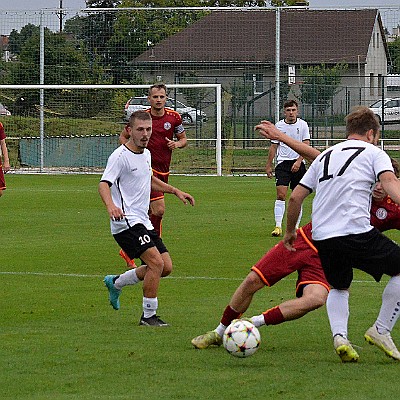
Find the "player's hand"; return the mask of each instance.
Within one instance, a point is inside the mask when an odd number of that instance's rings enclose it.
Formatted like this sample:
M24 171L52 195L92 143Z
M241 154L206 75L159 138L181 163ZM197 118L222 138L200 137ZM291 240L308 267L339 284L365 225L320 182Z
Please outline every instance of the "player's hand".
M167 147L171 150L173 150L179 148L179 147L176 141L170 140L169 138L165 137L165 138L167 142Z
M189 202L193 207L195 204L195 199L190 194L177 189L175 193L175 194L185 205Z
M271 166L267 166L266 169L266 173L268 178L272 178L273 176L273 170Z
M111 220L115 221L119 221L123 219L125 215L124 214L124 213L120 208L115 206L116 205L112 205L106 208L109 214Z
M292 166L291 168L291 172L294 173L298 172L299 169L301 164L301 160L300 162L296 161Z
M280 140L282 133L280 130L278 130L274 124L268 121L261 121L261 123L256 126L255 129L256 130L264 137L271 140Z
M10 171L10 163L5 161L4 162L2 168L4 173L6 173Z
M297 235L296 231L292 232L290 232L286 230L283 240L283 243L286 248L290 251L296 251L296 249L294 247L294 243L297 237Z

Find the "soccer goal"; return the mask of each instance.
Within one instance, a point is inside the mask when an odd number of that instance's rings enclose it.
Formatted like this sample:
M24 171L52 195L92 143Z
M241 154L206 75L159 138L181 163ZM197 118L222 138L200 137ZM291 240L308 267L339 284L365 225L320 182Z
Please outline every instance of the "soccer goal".
M118 137L131 112L137 109L146 109L148 105L146 98L150 85L103 85L0 85L1 102L6 103L10 114L2 119L6 132L12 167L18 171L80 173L99 172L105 167L108 156L118 145ZM222 107L221 84L166 84L168 91L168 99L167 106L176 109L182 116L188 140L187 148L174 152L171 168L171 172L177 174L205 174L222 175L221 147L222 135Z

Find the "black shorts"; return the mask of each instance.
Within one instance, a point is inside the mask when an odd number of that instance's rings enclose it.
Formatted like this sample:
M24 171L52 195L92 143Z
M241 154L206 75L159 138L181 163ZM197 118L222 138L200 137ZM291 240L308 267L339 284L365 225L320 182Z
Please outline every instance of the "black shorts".
M359 269L371 275L375 280L379 282L383 274L394 276L400 274L400 247L394 242L375 229L365 233L332 238L320 241L313 241L318 250L324 272L329 283L333 288L340 289L345 289L349 288L353 277L353 268Z
M275 168L275 172L276 186L289 186L292 191L298 184L303 176L306 172L306 167L303 161L299 169L296 173L291 172L291 169L296 160L286 160L279 163Z
M149 248L156 247L161 254L168 251L162 240L154 229L149 231L143 224L137 224L132 227L117 234L113 235L116 241L119 245L124 251L131 259L138 258Z

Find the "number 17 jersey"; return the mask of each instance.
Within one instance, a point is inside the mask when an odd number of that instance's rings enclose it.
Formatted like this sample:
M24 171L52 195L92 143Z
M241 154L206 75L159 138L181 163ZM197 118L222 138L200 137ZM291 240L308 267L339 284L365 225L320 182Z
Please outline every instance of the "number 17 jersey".
M313 240L322 240L335 237L367 232L372 229L370 222L370 212L372 188L382 172L393 170L389 156L383 151L372 144L359 140L350 139L333 146L322 153L316 158L300 181L300 185L311 191L316 191L312 206Z

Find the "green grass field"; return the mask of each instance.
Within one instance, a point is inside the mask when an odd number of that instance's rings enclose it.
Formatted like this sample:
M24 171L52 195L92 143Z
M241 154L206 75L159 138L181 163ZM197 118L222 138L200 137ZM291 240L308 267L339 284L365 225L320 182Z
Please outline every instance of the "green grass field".
M124 288L121 298L121 309L115 312L108 303L107 292L102 281L104 274L123 272L124 264L117 254L118 248L109 231L108 217L97 193L98 175L65 176L6 175L8 188L0 200L1 248L0 277L2 284L0 315L0 399L251 399L372 399L397 398L399 365L375 348L364 343L363 334L376 318L385 281L377 285L367 274L356 272L351 292L350 336L361 354L358 364L341 364L333 349L325 308L321 308L296 321L260 329L263 343L257 353L248 359L235 359L222 348L195 351L190 344L191 338L215 327L232 293L251 267L278 239L269 237L273 224L273 204L275 193L273 182L263 177L171 177L171 183L193 194L198 202L195 207L184 206L173 196L167 196L167 212L164 223L164 240L174 261L174 274L162 281L159 294L159 314L172 325L164 329L138 327L142 295L140 286ZM257 314L293 296L296 276L291 276L274 287L258 292L247 315ZM400 331L397 325L393 333L394 340L400 345ZM307 223L310 203L306 204L303 221ZM389 236L399 241L398 232L389 232Z

